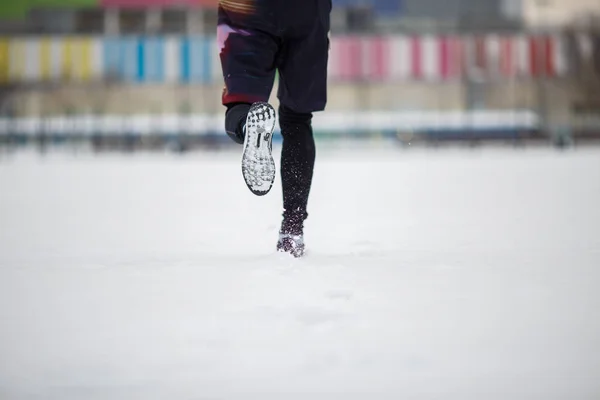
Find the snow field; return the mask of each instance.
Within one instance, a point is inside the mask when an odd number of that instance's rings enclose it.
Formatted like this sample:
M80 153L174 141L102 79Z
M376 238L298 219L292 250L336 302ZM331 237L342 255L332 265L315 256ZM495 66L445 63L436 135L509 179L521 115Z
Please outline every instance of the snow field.
M600 395L600 207L600 150L587 148L561 154L552 150L483 149L479 150L351 150L341 153L319 152L306 230L307 256L299 261L273 252L282 204L279 180L268 197L252 197L242 180L238 153L198 153L180 157L159 155L51 156L44 158L25 154L0 159L0 399L37 399L474 399L597 399Z

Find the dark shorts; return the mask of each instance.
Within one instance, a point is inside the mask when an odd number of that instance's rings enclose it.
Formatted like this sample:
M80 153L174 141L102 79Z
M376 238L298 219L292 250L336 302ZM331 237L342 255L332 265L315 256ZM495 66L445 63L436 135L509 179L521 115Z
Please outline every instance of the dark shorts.
M281 104L299 113L306 113L324 110L327 100L327 69L329 46L329 14L331 7L331 0L277 0L274 6L255 4L264 0L223 0L219 6L219 17L217 34L220 50L220 57L225 85L222 100L223 105L239 102L251 103L259 101L269 101L277 71L279 75L278 98ZM285 5L277 10L277 3Z

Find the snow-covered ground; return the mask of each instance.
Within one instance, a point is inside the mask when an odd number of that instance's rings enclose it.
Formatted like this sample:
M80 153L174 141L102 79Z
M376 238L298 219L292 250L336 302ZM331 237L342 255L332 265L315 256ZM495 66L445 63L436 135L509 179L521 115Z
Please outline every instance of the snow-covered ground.
M385 399L495 400L590 400L600 398L600 150L582 149L561 153L549 149L418 150L404 151L355 150L339 153L319 152L306 232L308 255L299 261L274 253L281 203L279 180L268 197L253 197L242 182L238 155L197 153L181 157L160 155L47 156L20 155L0 158L0 400L71 400L236 399L276 400Z

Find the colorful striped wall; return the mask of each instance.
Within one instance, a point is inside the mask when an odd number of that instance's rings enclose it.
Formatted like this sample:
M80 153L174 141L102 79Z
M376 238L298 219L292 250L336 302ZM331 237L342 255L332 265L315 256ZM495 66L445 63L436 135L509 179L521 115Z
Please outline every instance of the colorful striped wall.
M480 37L427 36L395 36L360 38L350 37L337 37L332 40L329 70L331 78L335 80L350 80L354 79L385 80L445 81L459 79L468 76L477 79L497 79L565 76L568 72L566 51L562 39L557 36L527 36L505 37L491 35Z
M490 35L479 37L407 36L392 35L377 37L335 36L331 39L329 74L331 81L373 80L378 81L422 81L433 82L459 80L466 76L486 80L541 77L561 77L568 73L567 58L562 38L557 36L538 37L520 36L503 37ZM0 38L0 82L79 81L87 81L112 78L130 83L217 83L222 81L217 43L213 36L162 37L82 37Z

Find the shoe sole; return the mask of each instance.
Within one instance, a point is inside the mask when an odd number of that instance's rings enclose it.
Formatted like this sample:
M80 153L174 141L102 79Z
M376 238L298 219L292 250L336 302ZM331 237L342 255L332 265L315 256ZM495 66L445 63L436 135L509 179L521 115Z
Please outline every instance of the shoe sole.
M246 120L246 130L244 140L244 148L242 156L242 174L247 186L252 193L258 196L265 196L271 189L275 180L276 170L275 164L272 154L272 138L276 120L276 114L274 109L270 104L263 102L258 102L251 105Z

